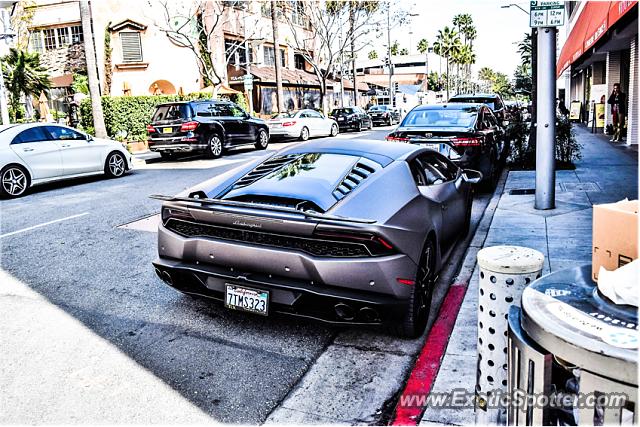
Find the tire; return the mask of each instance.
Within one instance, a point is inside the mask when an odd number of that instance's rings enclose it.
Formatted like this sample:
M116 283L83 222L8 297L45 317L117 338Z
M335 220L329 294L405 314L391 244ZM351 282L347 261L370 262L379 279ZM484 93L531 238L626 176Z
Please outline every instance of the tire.
M123 154L117 151L109 154L105 162L105 166L104 170L107 177L112 178L117 178L121 177L125 174L126 170L126 160Z
M269 137L266 130L264 129L259 129L256 143L255 144L255 148L258 150L263 150L267 148L269 143Z
M363 128L362 125L362 121L359 121L356 129L358 133L359 132L362 132Z
M299 140L303 141L307 141L309 138L309 131L307 127L306 126L302 128L299 138Z
M337 124L332 124L330 134L330 136L335 137L339 132L339 128Z
M405 317L400 323L392 326L392 330L394 334L404 338L416 338L422 335L426 328L429 317L431 303L435 281L435 266L436 246L433 239L429 238L425 244L422 253L415 283L412 288L408 303L407 310Z
M206 152L208 158L220 158L223 153L223 143L221 137L216 133L214 133L209 136Z
M387 126L389 126L393 125L393 119L391 118L389 118L387 122Z
M492 151L489 156L483 162L482 172L484 176L480 186L483 191L488 192L492 192L496 187L499 176L499 160L495 158L495 153L496 152Z
M20 197L25 194L25 193L30 186L30 180L29 173L22 166L16 165L6 165L0 172L0 196L7 198L15 198Z

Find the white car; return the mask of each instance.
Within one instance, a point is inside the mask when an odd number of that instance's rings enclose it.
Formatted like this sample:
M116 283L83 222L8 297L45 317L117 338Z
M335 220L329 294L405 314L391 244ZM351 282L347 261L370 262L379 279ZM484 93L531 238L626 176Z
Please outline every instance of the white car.
M331 118L327 118L317 111L310 109L305 109L296 112L292 112L276 114L267 122L271 138L272 137L291 138L298 138L303 141L307 141L310 137L321 136L337 136L339 129L337 122Z
M104 174L110 177L120 177L133 168L131 156L121 143L111 140L95 138L64 125L41 123L31 123L0 126L0 196L9 197L20 197L31 186L58 180L100 174Z

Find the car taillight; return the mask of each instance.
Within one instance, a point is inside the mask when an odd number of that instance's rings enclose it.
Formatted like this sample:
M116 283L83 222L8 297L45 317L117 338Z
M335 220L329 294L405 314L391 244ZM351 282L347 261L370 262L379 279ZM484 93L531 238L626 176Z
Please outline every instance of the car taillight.
M481 146L482 144L482 138L477 137L474 137L470 138L455 138L450 141L456 146L460 147L464 147Z
M332 231L316 230L314 233L315 236L329 240L345 242L359 243L365 245L370 253L374 256L388 255L396 252L395 251L393 245L380 236L368 233L355 233L339 231Z
M190 122L183 123L180 129L181 132L193 131L198 127L199 123L199 122L194 121L190 121Z
M282 126L286 127L295 125L296 123L296 121L287 121L282 124Z
M163 224L164 224L171 218L183 219L188 220L192 220L194 219L190 212L186 209L182 209L174 208L163 207L162 210L161 216Z
M409 140L409 138L405 137L398 137L389 135L384 138L388 141L404 142L408 142Z
M155 128L151 125L149 123L146 127L146 129L149 134L157 132Z

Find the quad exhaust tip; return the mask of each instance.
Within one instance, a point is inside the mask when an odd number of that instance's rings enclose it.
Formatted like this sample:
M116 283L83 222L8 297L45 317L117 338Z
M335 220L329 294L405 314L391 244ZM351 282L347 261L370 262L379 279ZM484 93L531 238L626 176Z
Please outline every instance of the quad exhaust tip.
M342 320L350 321L355 318L355 310L351 306L344 303L339 303L334 306L335 312L338 318Z

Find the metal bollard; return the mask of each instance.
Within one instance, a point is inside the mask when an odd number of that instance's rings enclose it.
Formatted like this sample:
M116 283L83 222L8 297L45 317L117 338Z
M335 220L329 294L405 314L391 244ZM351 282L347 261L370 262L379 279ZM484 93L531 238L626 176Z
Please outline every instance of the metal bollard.
M538 251L529 248L514 246L496 246L482 249L478 253L477 258L480 271L478 309L478 329L476 387L476 424L504 424L506 420L506 410L495 399L507 391L507 349L508 311L513 304L520 306L522 292L529 283L540 277L544 262L544 255Z

